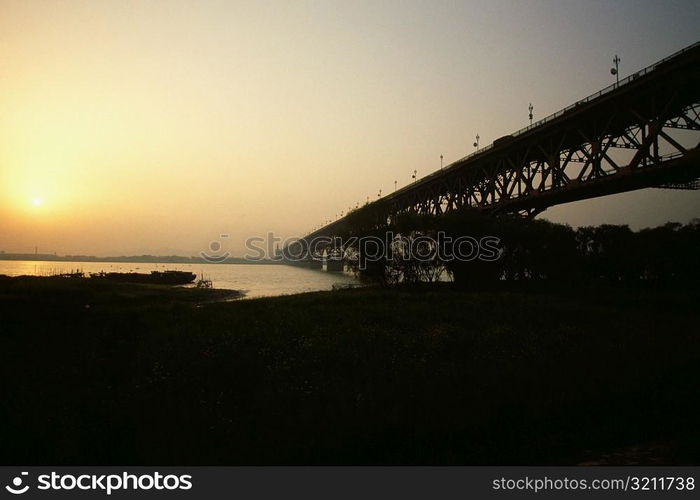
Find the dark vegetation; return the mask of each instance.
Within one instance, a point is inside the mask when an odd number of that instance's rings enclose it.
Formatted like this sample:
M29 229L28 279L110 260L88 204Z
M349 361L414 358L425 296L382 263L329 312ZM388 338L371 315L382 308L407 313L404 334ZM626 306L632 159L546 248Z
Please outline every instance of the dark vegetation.
M385 284L435 281L449 273L457 284L467 286L498 281L543 281L568 284L657 282L672 283L700 282L700 218L687 224L669 223L655 228L633 231L627 225L603 225L574 229L567 225L509 215L486 217L474 210L463 210L440 215L420 215L408 212L388 219L381 202L375 202L348 214L343 236L348 240L353 236L372 236L385 241L388 233L394 236L383 259L362 262L362 250L358 244L347 249L346 256L359 274L368 279ZM479 257L467 261L450 257L456 253L449 243L439 246L440 233L454 241L468 236L478 241L488 236L498 238L499 258L490 262Z
M524 281L492 284L489 290L470 291L445 285L361 289L202 305L212 291L35 278L0 279L0 454L3 464L571 464L594 459L607 452L637 446L662 446L664 463L698 463L700 353L699 290L657 285L594 284L579 288Z

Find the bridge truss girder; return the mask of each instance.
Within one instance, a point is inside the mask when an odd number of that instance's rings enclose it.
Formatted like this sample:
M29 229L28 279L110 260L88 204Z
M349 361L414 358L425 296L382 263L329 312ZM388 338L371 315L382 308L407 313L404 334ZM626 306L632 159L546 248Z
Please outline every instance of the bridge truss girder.
M700 101L683 105L679 89L667 93L658 92L642 101L642 105L632 106L617 105L609 109L596 109L596 113L582 116L580 121L570 120L570 126L556 128L549 133L523 141L521 147L505 147L464 168L415 190L403 198L392 201L390 213L414 212L422 214L439 214L469 206L489 212L517 212L532 216L554 204L646 187L693 187L700 176L698 156L700 141ZM682 131L684 137L680 139L674 131Z

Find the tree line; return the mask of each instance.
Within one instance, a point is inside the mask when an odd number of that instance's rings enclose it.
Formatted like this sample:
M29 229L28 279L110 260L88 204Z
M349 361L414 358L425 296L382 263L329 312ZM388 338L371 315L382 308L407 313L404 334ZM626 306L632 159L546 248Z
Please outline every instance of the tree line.
M474 283L508 280L543 280L565 282L607 281L614 282L659 281L697 281L700 277L700 218L685 224L669 222L661 226L634 231L626 225L604 225L573 228L569 225L511 215L486 215L474 209L466 209L439 215L401 214L387 218L382 207L375 203L356 210L347 216L343 238L359 238L344 250L345 260L361 277L386 284L435 281L449 277L458 283ZM371 255L361 242L369 237L386 241L387 247L383 255ZM479 243L492 249L478 248L465 259L465 253ZM461 255L455 255L455 248L449 248L456 242L460 243Z

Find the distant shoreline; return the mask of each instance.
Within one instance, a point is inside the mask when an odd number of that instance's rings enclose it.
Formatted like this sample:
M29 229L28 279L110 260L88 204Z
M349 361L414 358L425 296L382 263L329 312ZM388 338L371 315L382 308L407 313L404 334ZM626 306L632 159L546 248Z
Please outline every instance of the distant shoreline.
M71 255L61 256L50 254L30 254L8 253L0 253L0 261L29 261L62 262L86 262L109 263L146 263L199 264L244 264L267 265L282 265L282 262L274 261L269 259L259 260L251 260L231 257L219 262L211 262L199 257L167 256L155 256L149 255L131 256L102 257L79 255Z

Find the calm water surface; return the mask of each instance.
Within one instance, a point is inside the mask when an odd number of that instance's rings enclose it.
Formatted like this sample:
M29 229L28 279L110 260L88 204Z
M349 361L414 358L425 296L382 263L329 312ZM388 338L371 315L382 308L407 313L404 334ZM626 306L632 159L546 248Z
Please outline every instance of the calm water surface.
M118 263L106 262L58 262L36 261L10 261L0 260L0 274L11 276L28 275L47 275L72 272L78 270L86 273L107 272L136 272L147 273L151 271L179 270L192 272L211 280L215 288L240 290L246 292L246 298L292 294L314 291L331 290L334 284L342 285L359 284L359 280L348 274L332 273L283 265L231 264Z

